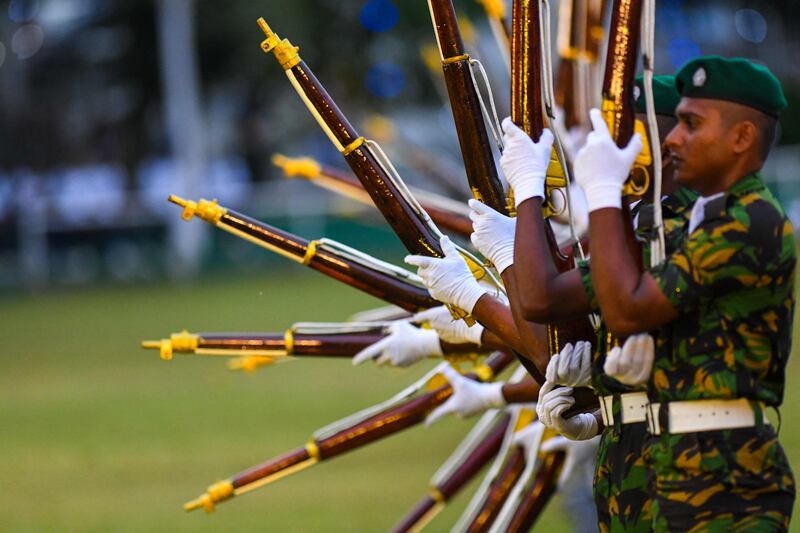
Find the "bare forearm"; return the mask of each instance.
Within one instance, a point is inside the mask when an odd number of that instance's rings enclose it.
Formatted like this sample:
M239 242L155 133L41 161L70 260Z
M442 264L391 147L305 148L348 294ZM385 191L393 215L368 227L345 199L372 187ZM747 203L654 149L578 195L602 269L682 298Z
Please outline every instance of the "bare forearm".
M478 301L472 311L472 316L488 330L492 334L493 334L507 346L520 353L525 353L524 346L516 327L510 308L498 299L488 294L484 294ZM484 343L487 338L486 332L484 332Z
M678 314L657 287L652 277L643 271L641 264L641 251L629 242L626 232L630 229L629 223L621 210L608 208L594 211L590 214L590 239L602 246L595 246L592 251L592 281L604 319L611 332L619 336L624 336L653 329L673 319Z
M507 403L527 403L537 401L540 389L540 385L530 377L518 383L505 383L502 388L502 393Z
M512 265L503 272L502 279L508 296L513 320L525 350L520 352L535 365L543 376L549 360L549 356L546 341L546 326L527 321L521 308L520 297L516 279L516 267Z
M541 204L537 197L522 203L518 209L514 254L516 271L517 289L520 299L520 308L525 319L542 323L572 318L592 312L578 272L560 272L554 260L555 246L548 238L549 229L543 215Z

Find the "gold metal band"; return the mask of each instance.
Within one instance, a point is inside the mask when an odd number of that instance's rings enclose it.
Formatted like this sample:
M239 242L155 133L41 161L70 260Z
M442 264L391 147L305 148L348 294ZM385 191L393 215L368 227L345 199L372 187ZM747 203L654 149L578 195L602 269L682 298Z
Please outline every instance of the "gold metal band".
M311 459L315 461L321 461L320 451L318 446L316 442L312 439L306 443L305 448Z
M429 494L432 499L436 502L442 504L446 503L446 497L442 493L438 487L434 486L430 488Z
M230 480L219 481L207 488L206 493L196 499L184 504L185 511L191 511L202 507L206 513L210 513L214 511L216 503L226 500L234 496L234 487Z
M294 348L294 333L292 329L285 330L284 337L285 349L286 355L292 355Z
M309 242L306 248L305 254L301 260L301 264L306 266L310 263L312 259L316 254L317 244L317 240L313 240Z
M363 137L359 137L353 141L345 147L343 149L341 153L345 156L347 156L351 153L359 148L367 140Z
M466 53L461 55L443 59L442 62L443 65L446 65L462 61L469 60L470 58L469 54L466 54Z
M491 382L495 378L495 374L491 367L484 363L477 366L472 370L481 382Z

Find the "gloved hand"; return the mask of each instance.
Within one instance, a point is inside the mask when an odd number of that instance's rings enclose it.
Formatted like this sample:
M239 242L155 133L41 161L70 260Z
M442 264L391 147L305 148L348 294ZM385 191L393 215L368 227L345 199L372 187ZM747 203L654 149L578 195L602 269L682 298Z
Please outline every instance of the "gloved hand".
M498 408L507 404L502 392L503 382L489 383L480 383L463 376L450 366L446 366L442 373L453 388L453 394L449 399L430 413L426 419L425 425L429 426L446 415L452 413L461 418L468 417L492 408Z
M468 326L463 320L454 320L449 310L445 306L440 306L425 310L413 316L412 321L418 323L425 322L438 334L439 338L447 342L455 344L472 343L480 345L484 327L476 322L472 326Z
M566 419L561 416L574 404L575 400L572 396L572 387L558 387L547 380L540 390L539 399L537 403L536 410L540 420L545 426L553 428L570 440L584 440L594 437L598 432L597 419L591 414L585 412Z
M570 343L566 344L560 353L553 355L548 364L546 371L546 380L557 385L576 386L588 386L591 380L592 360L592 347L590 342L584 341L578 341L574 346Z
M578 467L590 461L593 466L597 454L599 437L580 441L570 440L562 436L557 436L546 440L541 444L540 449L543 453L549 453L559 451L565 452L565 458L558 481L558 487L560 488L569 480L571 480Z
M582 187L586 195L589 212L604 208L621 208L621 194L622 188L630 173L632 165L643 147L641 136L635 133L627 146L621 149L617 147L599 110L593 108L590 113L593 130L589 135L583 148L579 151L574 164L575 181Z
M514 124L509 116L502 121L504 149L500 160L500 164L506 179L514 192L515 206L519 206L524 201L530 198L537 197L544 198L546 172L549 162L554 138L550 130L544 129L538 143L534 143L528 135Z
M466 263L448 237L443 235L440 245L445 254L445 258L435 258L418 255L410 255L405 258L406 263L418 267L418 274L422 279L432 297L446 304L454 305L471 314L476 303L481 296L488 291L477 282Z
M640 385L647 382L651 373L655 355L654 338L646 332L628 337L621 348L617 346L608 352L606 358L603 369L606 374L626 385Z
M515 219L505 216L475 199L470 199L468 203L471 210L469 216L472 221L473 230L470 239L475 248L495 265L497 272L502 274L504 270L512 265L514 261L514 244L516 225Z
M545 427L540 421L536 420L512 434L510 444L513 446L521 446L525 453L526 464L537 460L541 445Z
M389 326L390 334L386 337L362 350L352 358L352 365L358 365L373 358L378 366L382 366L388 363L393 366L407 367L430 355L442 356L439 338L435 331L422 329L415 327L406 321L396 321Z

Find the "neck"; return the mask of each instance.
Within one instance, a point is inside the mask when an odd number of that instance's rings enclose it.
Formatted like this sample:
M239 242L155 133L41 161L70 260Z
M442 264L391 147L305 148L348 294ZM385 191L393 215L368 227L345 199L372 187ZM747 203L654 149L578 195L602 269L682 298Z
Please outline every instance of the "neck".
M757 172L761 169L761 163L757 163L747 162L747 163L733 166L729 171L725 173L723 179L708 184L708 187L698 191L701 195L707 197L718 193L727 191L742 179Z

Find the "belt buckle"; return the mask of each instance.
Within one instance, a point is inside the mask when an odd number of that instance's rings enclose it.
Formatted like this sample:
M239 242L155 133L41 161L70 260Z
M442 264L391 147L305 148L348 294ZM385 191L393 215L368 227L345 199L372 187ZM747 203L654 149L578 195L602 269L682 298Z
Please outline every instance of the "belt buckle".
M658 413L659 413L660 403L649 403L646 407L646 419L648 426L648 431L653 435L660 435L661 429L660 427Z

